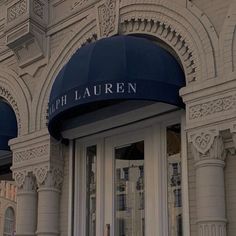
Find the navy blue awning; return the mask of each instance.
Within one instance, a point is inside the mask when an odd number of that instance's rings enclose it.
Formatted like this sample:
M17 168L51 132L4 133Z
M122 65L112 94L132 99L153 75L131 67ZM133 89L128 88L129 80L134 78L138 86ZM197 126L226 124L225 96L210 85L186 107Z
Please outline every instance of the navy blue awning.
M166 50L147 39L131 36L116 36L102 39L78 49L69 61L59 73L53 85L50 96L49 107L49 122L48 127L50 134L56 138L60 138L60 126L62 122L70 117L79 115L122 100L144 100L157 101L175 105L179 107L185 107L179 95L179 89L185 85L185 77L182 68L174 57Z
M17 122L15 114L13 110L9 104L3 100L0 100L0 152L3 151L10 151L10 149L8 145L8 141L11 139L16 137L17 135ZM1 154L0 157L1 159Z

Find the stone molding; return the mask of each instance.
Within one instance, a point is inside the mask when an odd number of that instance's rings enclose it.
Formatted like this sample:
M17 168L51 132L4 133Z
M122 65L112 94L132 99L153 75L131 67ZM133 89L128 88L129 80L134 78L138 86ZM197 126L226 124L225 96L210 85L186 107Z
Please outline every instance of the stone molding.
M119 1L113 0L106 0L101 2L96 6L97 10L97 20L98 34L98 38L107 37L114 35L118 33L118 28L119 8Z
M217 160L224 161L226 156L226 152L224 144L223 137L219 134L219 130L215 129L204 129L193 133L189 133L188 136L188 141L191 145L191 149L194 156L194 158L196 162L200 161L209 160Z

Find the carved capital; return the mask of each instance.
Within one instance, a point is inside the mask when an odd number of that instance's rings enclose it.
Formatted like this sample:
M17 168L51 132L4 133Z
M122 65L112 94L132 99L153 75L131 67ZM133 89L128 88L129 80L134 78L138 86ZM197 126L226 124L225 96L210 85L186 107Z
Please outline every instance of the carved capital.
M114 35L118 33L118 28L119 8L119 1L113 0L107 0L103 1L97 5L97 18L98 32L98 36L99 38L106 37Z
M15 181L17 187L20 188L22 187L25 181L25 180L27 173L24 169L23 171L14 171L13 173L13 177Z
M38 186L40 188L49 187L47 188L52 188L61 189L61 188L63 181L63 171L61 167L54 167L50 168L49 166L45 165L46 166L37 167L34 169L34 173L36 177Z
M13 173L13 177L15 181L17 188L18 186L18 191L34 191L36 190L36 186L35 179L31 171L30 173L26 168L25 170L15 171Z
M213 159L224 160L226 155L226 151L225 151L223 139L221 135L219 135L219 131L213 129L211 130L204 130L194 133L190 133L188 136L189 143L191 144L191 149L194 156L195 161L205 160L209 159Z

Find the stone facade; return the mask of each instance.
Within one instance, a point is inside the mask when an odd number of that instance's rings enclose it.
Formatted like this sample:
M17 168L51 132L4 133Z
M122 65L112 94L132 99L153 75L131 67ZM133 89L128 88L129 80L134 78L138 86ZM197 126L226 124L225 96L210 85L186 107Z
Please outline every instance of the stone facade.
M16 114L18 125L18 137L9 142L13 153L13 174L18 190L17 222L16 229L18 236L33 235L69 235L68 213L69 199L68 148L50 137L47 130L48 101L52 85L58 73L77 49L84 45L102 38L118 34L125 35L135 34L144 36L163 43L174 53L182 65L186 78L186 86L179 91L186 106L185 112L186 116L188 178L189 232L184 236L227 236L236 236L235 220L236 222L235 181L236 177L234 169L236 165L235 153L236 141L236 78L235 67L236 63L235 38L236 16L236 0L217 0L213 2L209 0L120 0L48 0L0 0L0 96L9 102ZM212 195L206 195L206 189L212 188Z

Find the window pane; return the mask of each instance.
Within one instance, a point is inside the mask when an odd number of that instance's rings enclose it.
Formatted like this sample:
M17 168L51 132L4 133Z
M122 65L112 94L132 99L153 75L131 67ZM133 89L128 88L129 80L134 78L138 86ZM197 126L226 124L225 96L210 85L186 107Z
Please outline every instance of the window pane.
M115 230L115 236L128 236L132 235L139 236L145 236L144 205L144 141L139 142L116 148L115 151L115 174L116 172L115 181L115 217L116 221Z
M167 127L167 150L168 172L168 198L169 232L169 236L182 236L182 204L181 181L181 132L180 125L178 124Z
M96 234L96 159L97 151L96 146L89 146L91 147L87 147L86 152L86 212L87 210L86 219L86 235L89 236L95 236Z

